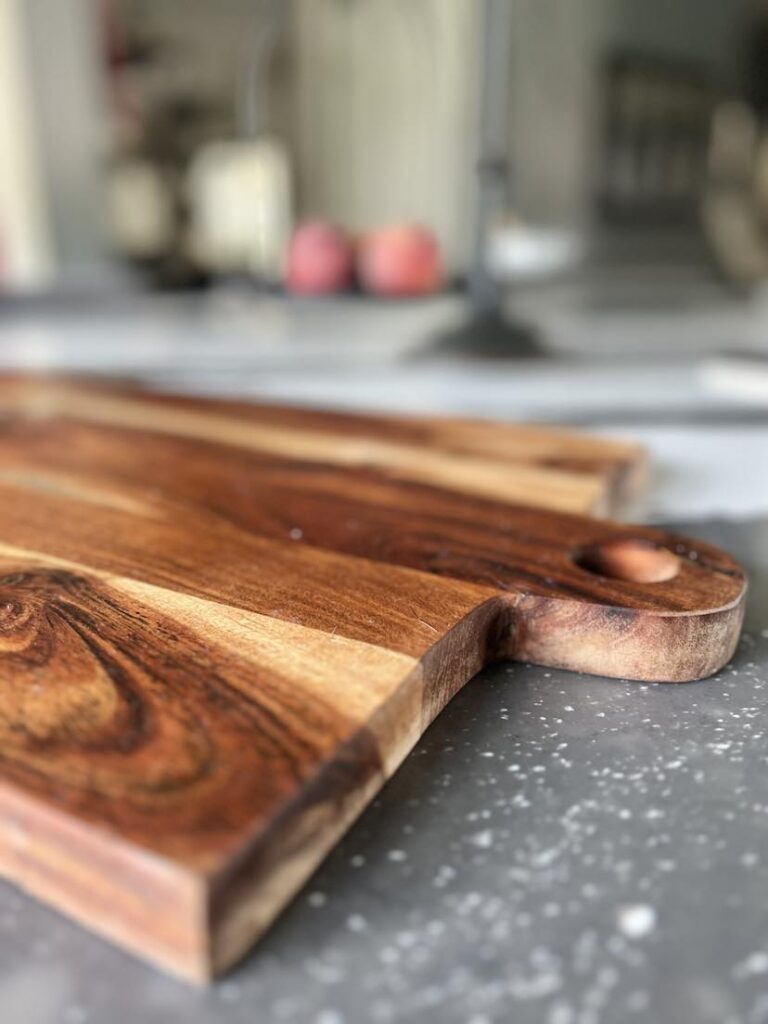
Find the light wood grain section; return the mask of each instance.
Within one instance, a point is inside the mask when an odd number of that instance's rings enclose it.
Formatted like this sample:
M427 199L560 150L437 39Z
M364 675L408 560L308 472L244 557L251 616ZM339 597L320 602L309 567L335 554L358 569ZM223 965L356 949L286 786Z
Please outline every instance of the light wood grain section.
M165 433L176 437L218 442L248 450L330 465L374 468L404 480L423 483L481 497L524 503L565 511L598 514L621 511L637 497L645 480L646 456L640 447L545 428L460 420L354 416L267 406L245 406L241 403L209 402L121 393L95 385L29 383L23 379L6 383L5 398L20 402L29 416L58 416L127 429Z

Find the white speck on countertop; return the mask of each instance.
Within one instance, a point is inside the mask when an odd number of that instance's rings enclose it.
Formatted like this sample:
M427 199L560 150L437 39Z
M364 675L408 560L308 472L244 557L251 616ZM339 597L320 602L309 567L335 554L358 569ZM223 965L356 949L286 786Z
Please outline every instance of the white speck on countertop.
M617 923L620 930L627 938L636 939L644 938L654 931L657 921L657 916L655 908L647 904L629 904L619 908L617 912Z
M494 833L492 829L486 829L472 835L468 839L468 841L478 848L485 849L489 848L493 845L494 839Z
M743 979L754 976L768 973L768 954L764 951L758 951L753 953L735 966L732 971L734 978Z

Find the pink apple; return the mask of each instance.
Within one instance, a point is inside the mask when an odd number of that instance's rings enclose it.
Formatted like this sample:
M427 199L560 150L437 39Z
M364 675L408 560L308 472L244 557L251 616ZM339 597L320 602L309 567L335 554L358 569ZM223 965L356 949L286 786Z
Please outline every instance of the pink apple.
M370 232L362 238L357 251L357 273L362 287L371 293L383 296L412 296L432 293L440 287L444 277L438 244L433 234L422 226L405 224L387 227Z
M293 292L304 294L323 294L335 292L346 288L351 280L353 261L351 244L343 231L330 223L319 221L312 221L300 225L294 232L289 244L286 264L285 281L286 287Z

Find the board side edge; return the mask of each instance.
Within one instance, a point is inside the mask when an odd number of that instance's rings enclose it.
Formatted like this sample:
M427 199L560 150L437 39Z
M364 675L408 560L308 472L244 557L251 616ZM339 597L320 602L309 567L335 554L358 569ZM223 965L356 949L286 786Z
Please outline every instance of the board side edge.
M21 890L140 959L154 963L181 979L200 983L208 978L210 953L204 925L205 894L199 878L179 864L149 852L101 827L94 826L4 781L0 783L0 874Z

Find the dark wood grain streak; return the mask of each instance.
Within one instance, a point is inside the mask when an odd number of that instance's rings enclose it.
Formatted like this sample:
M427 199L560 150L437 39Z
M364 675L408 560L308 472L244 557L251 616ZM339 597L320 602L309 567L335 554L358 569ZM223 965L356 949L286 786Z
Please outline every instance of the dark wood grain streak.
M119 386L13 378L0 381L0 865L4 873L110 937L184 976L201 981L234 962L266 927L459 687L488 662L502 657L647 680L689 680L715 671L728 659L739 636L746 584L741 568L719 549L660 532L536 507L510 503L505 472L542 485L551 502L591 502L633 476L633 450L539 431L451 421L357 417L140 394Z
M124 836L195 868L206 867L237 840L243 821L267 820L294 796L322 762L357 731L357 722L346 719L341 709L317 694L309 704L288 680L215 644L177 622L85 575L37 566L1 565L0 574L0 671L5 682L0 719L0 756L4 776L90 820L112 826ZM366 759L372 772L381 770L377 747L370 742Z

